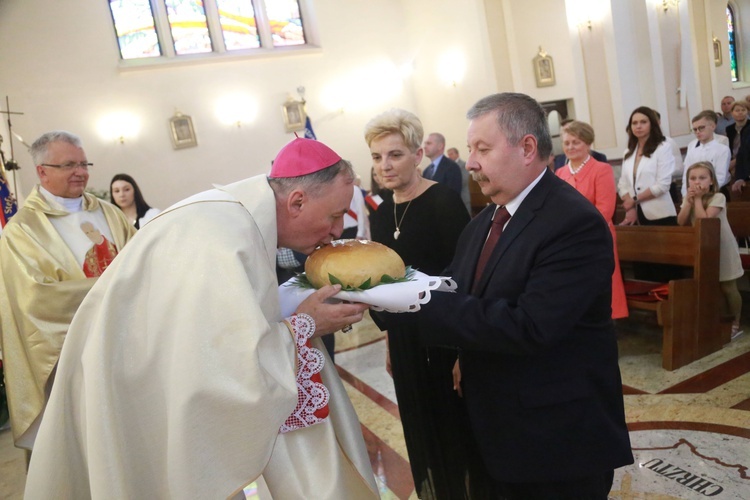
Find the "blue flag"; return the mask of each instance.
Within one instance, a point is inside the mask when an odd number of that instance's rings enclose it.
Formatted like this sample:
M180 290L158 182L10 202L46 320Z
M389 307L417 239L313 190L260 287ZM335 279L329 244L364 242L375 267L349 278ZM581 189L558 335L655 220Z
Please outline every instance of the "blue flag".
M306 117L305 126L304 137L310 139L317 140L316 136L312 128L311 121L309 117L309 116Z
M0 227L4 227L9 219L17 212L17 204L15 196L11 193L6 179L3 172L0 169Z

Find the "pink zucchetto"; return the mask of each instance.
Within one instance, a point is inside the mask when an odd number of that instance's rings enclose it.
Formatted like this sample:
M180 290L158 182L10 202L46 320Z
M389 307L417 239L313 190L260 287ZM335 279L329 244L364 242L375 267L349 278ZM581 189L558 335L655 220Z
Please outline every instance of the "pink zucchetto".
M280 151L274 161L271 169L270 178L286 178L304 176L325 169L341 161L341 157L327 146L316 140L301 138L296 138Z

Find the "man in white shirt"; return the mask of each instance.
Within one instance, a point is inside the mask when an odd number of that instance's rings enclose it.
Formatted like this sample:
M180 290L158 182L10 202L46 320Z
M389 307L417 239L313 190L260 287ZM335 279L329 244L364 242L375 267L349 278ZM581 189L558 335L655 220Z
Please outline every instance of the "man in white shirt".
M692 119L692 129L696 136L695 140L688 145L684 165L688 167L700 161L709 161L714 167L720 188L729 183L730 179L729 170L729 165L731 157L731 151L728 146L717 141L714 134L716 123L716 113L711 110L704 110ZM687 191L686 174L683 171L681 193L684 198Z
M370 227L365 204L364 197L360 188L355 184L353 187L353 197L348 211L344 216L344 229L341 236L342 239L348 238L365 239L370 239Z

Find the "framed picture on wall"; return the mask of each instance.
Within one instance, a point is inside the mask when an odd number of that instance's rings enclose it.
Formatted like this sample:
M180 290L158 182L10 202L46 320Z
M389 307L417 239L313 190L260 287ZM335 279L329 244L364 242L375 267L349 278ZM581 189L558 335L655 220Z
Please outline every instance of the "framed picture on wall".
M715 66L720 66L722 63L722 55L721 44L720 40L713 36L713 53Z
M169 119L170 131L174 149L179 149L197 146L197 140L191 117L177 112L174 116Z
M292 132L304 130L305 127L306 115L303 101L297 101L289 99L282 106L282 113L286 132Z
M533 60L534 69L537 87L553 86L556 82L555 77L553 59L539 46L539 51Z

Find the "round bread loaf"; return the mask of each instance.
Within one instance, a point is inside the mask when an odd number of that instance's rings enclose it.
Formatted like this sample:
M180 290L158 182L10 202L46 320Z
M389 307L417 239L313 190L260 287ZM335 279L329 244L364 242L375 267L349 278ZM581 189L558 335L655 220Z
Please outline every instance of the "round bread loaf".
M316 289L331 284L329 274L338 279L344 288L348 287L357 288L369 279L371 287L379 284L383 275L387 275L393 278L401 278L405 276L405 266L401 258L395 251L384 245L373 241L350 239L334 240L329 244L314 251L307 259L305 265L305 272L309 281Z

